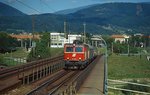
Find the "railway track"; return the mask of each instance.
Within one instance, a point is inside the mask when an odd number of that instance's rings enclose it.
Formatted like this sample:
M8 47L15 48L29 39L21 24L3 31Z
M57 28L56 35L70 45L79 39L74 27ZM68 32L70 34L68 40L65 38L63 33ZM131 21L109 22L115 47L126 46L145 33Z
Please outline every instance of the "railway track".
M49 75L47 80L46 78L46 82L43 82L39 83L39 84L38 88L37 85L36 86L37 88L34 89L30 92L26 94L29 95L60 95L64 93L66 93L66 95L73 95L78 91L80 86L86 78L96 63L97 61L100 57L101 56L96 57L88 66L88 67L83 70L77 71L71 70L67 71L63 70L62 69L58 72L54 70L55 71L54 74L52 74L52 76L50 76ZM44 69L40 70L42 71L38 73L36 71L35 75L41 75L39 74L43 75L47 73L47 71L51 75L51 71L50 73L49 70L44 68ZM37 84L39 80L34 81L36 82L30 82L34 84L28 84L30 85ZM10 86L13 87L15 86L19 83L20 83L20 79L19 81L16 85ZM52 66L55 69L58 67ZM31 79L31 77L29 76L30 78L28 79ZM47 62L42 63L44 64ZM55 74L55 72L56 72L58 73ZM10 88L10 87L9 85L8 88ZM57 59L56 57L56 59L55 62ZM68 90L69 89L71 90ZM71 93L73 94L70 94Z
M75 71L71 70L67 71L64 70L56 75L52 77L47 81L45 82L41 85L35 89L25 95L75 95L77 91L78 91L84 80L88 75L92 69L95 65L97 61L100 57L99 55L98 57L97 57L92 61L88 67L83 70L79 70Z
M63 62L59 60L63 60L63 56L59 56L57 57L44 59L36 61L31 62L18 66L17 66L10 68L4 70L0 72L0 94L4 93L19 86L23 84L25 84L24 80L29 80L26 83L34 82L35 80L35 75L36 77L36 82L39 79L43 78L41 77L45 77L49 74L51 74L55 72L60 68L62 68L59 66L62 66L62 63L61 64L57 62L61 62ZM30 79L32 76L32 81L30 81ZM21 73L21 77L19 76ZM58 67L57 65L58 63ZM41 69L38 69L39 68Z
M25 95L46 95L54 91L60 87L58 86L60 86L67 82L72 78L76 76L74 75L76 75L81 71L67 71L63 70L63 71L54 76L44 83L35 89Z

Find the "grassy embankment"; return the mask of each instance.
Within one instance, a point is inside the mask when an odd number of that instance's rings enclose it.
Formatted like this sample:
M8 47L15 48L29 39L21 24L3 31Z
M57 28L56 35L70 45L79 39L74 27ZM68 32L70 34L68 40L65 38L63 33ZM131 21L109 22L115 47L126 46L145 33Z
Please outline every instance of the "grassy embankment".
M29 53L23 49L22 48L18 48L16 51L9 53L1 54L1 57L3 57L3 62L1 62L2 65L11 66L19 65L20 64L25 62L25 60L24 60L27 56Z
M51 53L52 58L53 57L61 55L63 55L63 52L64 48L52 48L50 49Z
M109 56L108 59L108 78L111 79L127 81L131 81L132 83L132 81L144 84L150 84L150 60L149 62L146 58L146 56L142 55L141 57L139 56L123 56L112 54L114 55ZM148 88L142 88L144 87L134 85L134 86L129 85L125 84L115 83L111 83L107 82L109 83L108 85L112 87L122 88L127 87L127 89L132 89L136 90L145 91L144 89L150 89ZM123 93L122 91L113 90L109 89L108 94L109 95L129 95L127 94L134 95L138 95L134 93L127 92ZM148 91L150 90L145 90Z
M143 57L142 55L140 59L140 56L124 56L116 55L112 55L108 57L108 78L111 79L119 79L134 78L150 78L150 62L145 58L147 57L143 55Z

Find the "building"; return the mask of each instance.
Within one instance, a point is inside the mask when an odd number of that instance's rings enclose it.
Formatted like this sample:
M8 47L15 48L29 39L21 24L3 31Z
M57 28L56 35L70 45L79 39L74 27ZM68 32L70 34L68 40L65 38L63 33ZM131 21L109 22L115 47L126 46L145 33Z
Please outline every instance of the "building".
M101 35L93 35L91 39L92 43L90 44L95 47L102 47L103 46L102 42L102 38Z
M20 41L21 40L29 39L33 39L33 35L31 34L17 34L19 35L14 34L10 34L11 37L15 38ZM34 39L38 39L39 40L40 39L40 35L34 35Z
M114 38L115 42L119 41L120 43L127 42L128 42L129 36L128 36L124 34L122 35L113 35L110 37Z
M66 39L64 33L50 33L51 39L50 38L51 42L51 47L56 48L60 48L64 47L64 44L69 43L73 43L74 40L80 40L81 39L81 35L76 35L70 34L68 35L68 39Z
M24 33L26 34L10 34L11 37L16 38L19 42L20 40L21 47L25 47L26 49L26 46L33 47L34 46L35 48L35 42L31 40L34 40L32 39L39 40L40 40L40 35L34 35L30 34L32 33L28 34ZM29 44L30 43L28 46L26 40L29 39L30 40Z

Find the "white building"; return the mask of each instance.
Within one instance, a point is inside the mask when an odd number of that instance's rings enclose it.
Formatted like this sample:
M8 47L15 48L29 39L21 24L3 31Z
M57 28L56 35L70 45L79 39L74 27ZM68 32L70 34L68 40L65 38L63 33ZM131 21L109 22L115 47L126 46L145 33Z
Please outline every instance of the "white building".
M124 34L125 35L112 35L111 37L115 39L115 42L119 41L120 43L127 42L128 42L128 40L130 36L128 36Z
M67 40L64 36L64 33L50 33L51 39L51 47L56 48L60 48L64 47L64 44L67 43L73 43L74 40L80 40L81 39L81 35L74 35L72 34L68 35L68 39Z

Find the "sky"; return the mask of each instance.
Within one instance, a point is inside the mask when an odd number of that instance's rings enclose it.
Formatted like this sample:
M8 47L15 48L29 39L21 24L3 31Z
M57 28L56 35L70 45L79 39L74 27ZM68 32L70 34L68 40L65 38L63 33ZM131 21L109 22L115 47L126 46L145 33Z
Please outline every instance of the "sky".
M102 3L117 2L135 2L133 3L142 2L150 2L150 0L0 0L0 2L4 3L13 7L23 12L23 13L30 14L36 14L51 13L62 10L74 8L90 5L95 4Z

